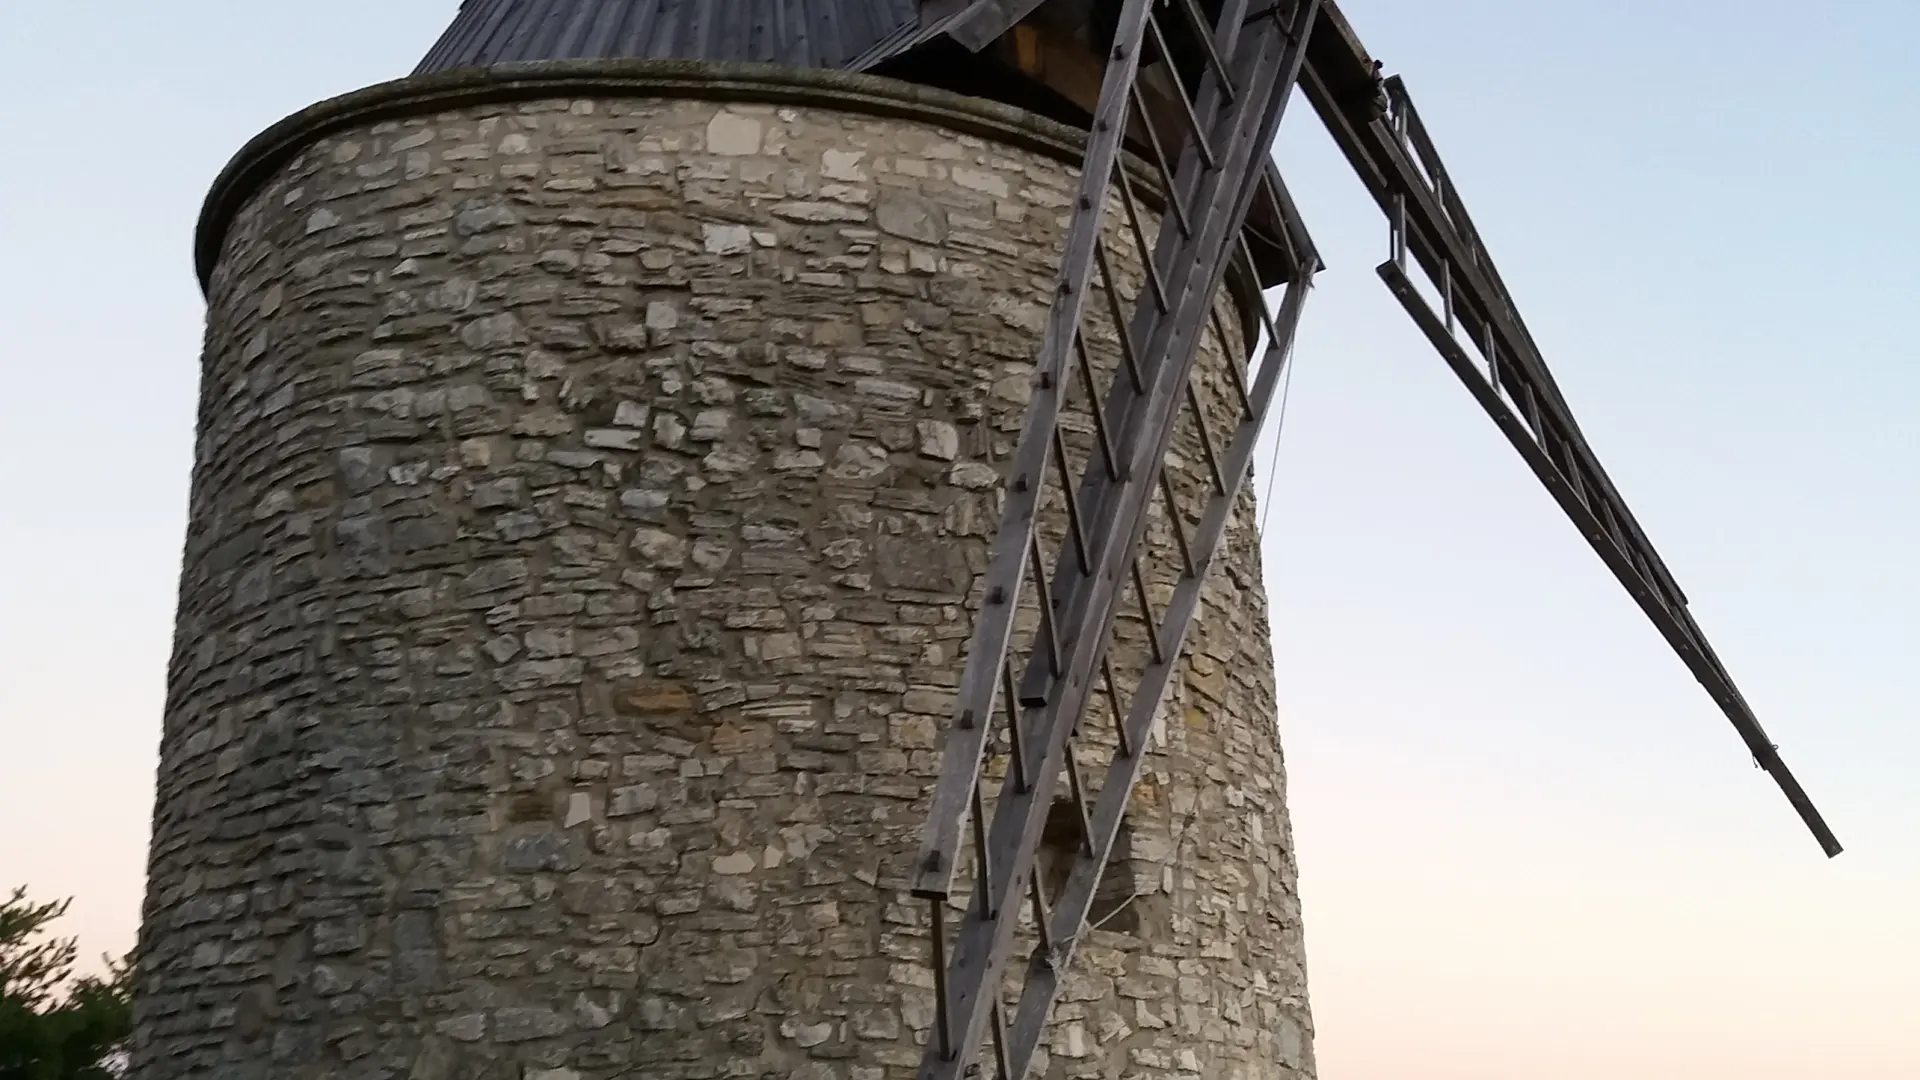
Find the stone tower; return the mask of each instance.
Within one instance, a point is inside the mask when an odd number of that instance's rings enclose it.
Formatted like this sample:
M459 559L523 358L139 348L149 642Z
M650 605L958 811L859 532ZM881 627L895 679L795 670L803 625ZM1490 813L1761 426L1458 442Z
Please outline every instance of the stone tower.
M470 1L420 73L297 113L245 147L215 185L200 230L199 263L209 307L196 460L140 951L135 1073L139 1080L708 1080L911 1078L932 1022L924 908L903 895L986 550L1081 152L1072 120L1087 66L1062 52L1050 69L959 46L911 0ZM1101 925L1056 1009L1047 1076L1301 1080L1313 1074L1298 908L1251 503L1243 501L1096 913ZM1123 279L1138 280L1138 251L1116 234Z

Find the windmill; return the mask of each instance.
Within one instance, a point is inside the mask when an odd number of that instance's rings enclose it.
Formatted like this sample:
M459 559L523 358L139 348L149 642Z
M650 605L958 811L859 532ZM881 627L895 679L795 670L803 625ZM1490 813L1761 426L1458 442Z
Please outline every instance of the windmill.
M1390 247L1380 278L1711 696L1830 856L1840 849L1688 612L1686 599L1590 449L1480 238L1404 82L1384 77L1331 0L468 0L414 75L318 104L265 131L235 157L209 194L196 252L209 303L201 421L151 851L132 1069L143 1077L306 1075L523 1080L1189 1075L1298 1080L1313 1073L1298 916L1246 480L1321 259L1269 149L1298 88L1385 214ZM1202 841L1132 810L1181 804Z

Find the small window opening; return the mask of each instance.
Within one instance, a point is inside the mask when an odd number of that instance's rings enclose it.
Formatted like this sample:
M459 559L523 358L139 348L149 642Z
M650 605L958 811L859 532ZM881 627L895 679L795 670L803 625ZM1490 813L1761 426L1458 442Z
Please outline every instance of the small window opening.
M1088 927L1123 933L1137 933L1140 926L1136 879L1132 857L1130 823L1124 815L1087 916ZM1086 850L1084 824L1079 808L1070 798L1053 802L1043 831L1036 869L1050 908L1055 904L1075 864Z

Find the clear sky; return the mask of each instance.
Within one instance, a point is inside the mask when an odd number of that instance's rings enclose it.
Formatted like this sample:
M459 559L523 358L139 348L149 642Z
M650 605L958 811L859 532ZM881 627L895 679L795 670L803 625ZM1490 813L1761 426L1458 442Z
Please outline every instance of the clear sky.
M1920 562L1920 366L1915 337L1919 88L1910 67L1920 10L1911 0L1625 0L1607 5L1501 0L1348 0L1347 11L1373 52L1407 79L1523 311L1599 453L1692 599L1696 615L1849 851L1828 864L1733 732L1372 276L1386 246L1384 224L1303 105L1291 117L1280 154L1330 265L1309 308L1277 471L1259 480L1274 501L1266 551L1323 1077L1327 1080L1804 1080L1913 1080L1920 1075ZM130 945L137 915L191 454L201 310L188 245L201 194L228 156L263 126L315 100L406 72L454 12L455 0L0 3L0 686L0 882L77 898L70 926L89 955Z

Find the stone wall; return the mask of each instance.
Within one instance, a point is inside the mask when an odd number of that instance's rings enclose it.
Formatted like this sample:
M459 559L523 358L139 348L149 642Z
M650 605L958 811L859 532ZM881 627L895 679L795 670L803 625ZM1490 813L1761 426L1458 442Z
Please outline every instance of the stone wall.
M278 169L233 216L212 277L198 450L163 744L138 997L138 1078L476 1080L746 1077L861 1080L911 1077L932 1020L924 906L903 893L996 512L997 462L1010 455L1074 179L1058 156L850 107L548 97L460 107L333 129ZM1299 1079L1312 1072L1300 933L1250 497L1243 499L1129 819L1128 854L1056 1015L1049 1076Z

